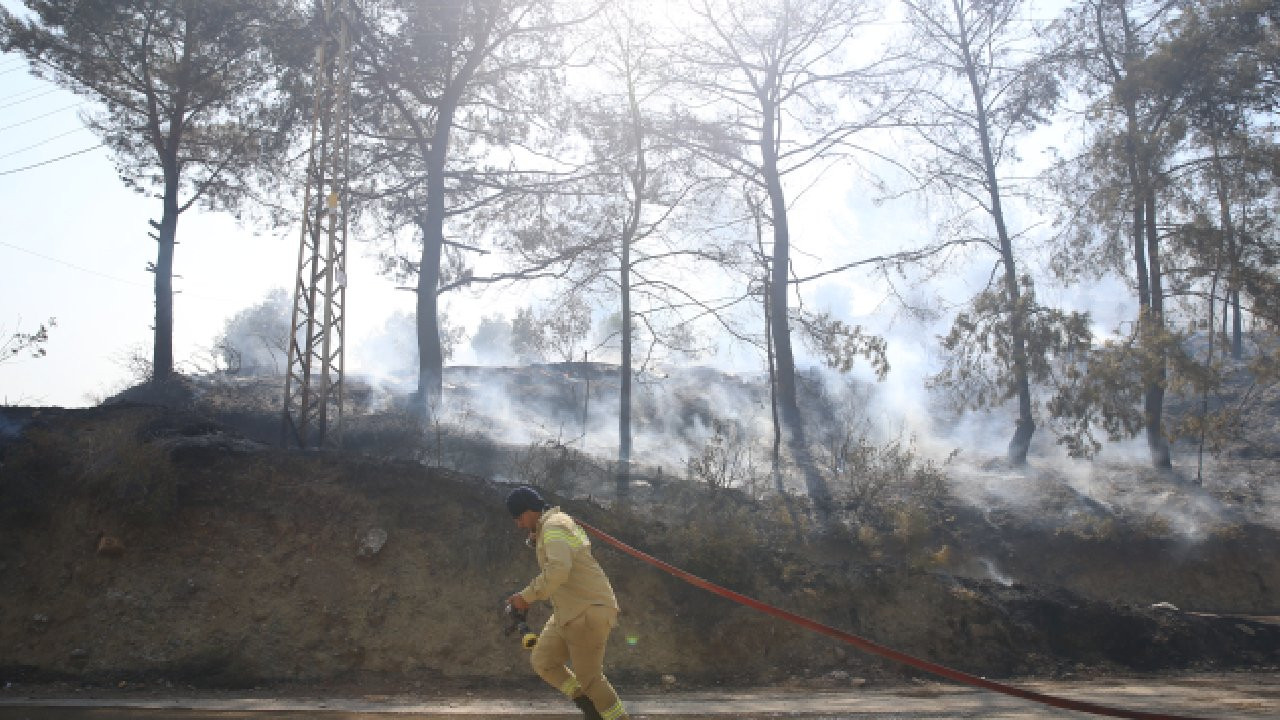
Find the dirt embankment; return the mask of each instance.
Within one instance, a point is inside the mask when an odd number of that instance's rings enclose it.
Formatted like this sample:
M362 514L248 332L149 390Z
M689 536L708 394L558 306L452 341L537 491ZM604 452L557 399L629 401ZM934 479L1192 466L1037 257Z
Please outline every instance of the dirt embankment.
M97 681L150 678L213 686L243 686L282 681L375 681L408 686L533 683L523 652L499 631L498 603L534 572L534 559L500 505L504 489L481 478L350 454L284 451L251 442L204 416L137 406L8 414L22 429L0 445L0 681L69 678ZM1048 584L1008 584L966 576L984 542L999 540L1005 558L1022 557L1030 569L1047 547L1073 555L1039 560L1041 575L1068 578L1147 546L1135 545L1055 545L1053 536L964 529L964 513L951 513L952 525L933 529L925 553L881 539L873 546L855 531L816 538L788 526L782 507L743 499L738 493L672 482L656 497L638 497L629 510L561 497L569 511L643 549L726 586L922 657L984 675L1268 666L1280 663L1280 627L1114 603L1101 585L1091 597ZM779 682L799 678L839 685L899 673L899 668L704 593L607 548L595 552L613 579L624 610L607 662L615 679L641 685ZM1180 562L1153 545L1148 556L1123 560L1161 565L1175 583ZM1247 536L1260 553L1280 549L1274 533Z

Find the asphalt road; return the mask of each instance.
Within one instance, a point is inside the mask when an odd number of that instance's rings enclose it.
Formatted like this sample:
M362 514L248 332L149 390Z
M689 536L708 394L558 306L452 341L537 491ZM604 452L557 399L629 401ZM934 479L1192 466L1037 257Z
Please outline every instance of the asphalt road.
M547 720L569 720L580 717L573 708L550 694L526 699L466 697L440 700L393 696L285 699L221 694L216 697L130 697L126 692L94 697L23 697L19 691L0 692L0 720L120 720L131 717L146 720L262 720L266 718L336 720L461 720L465 718L535 717ZM720 692L676 692L625 698L633 719L704 720L787 718L870 720L874 718L937 720L956 718L982 718L990 720L1076 719L1096 716L1047 707L1004 695L947 684L930 682L889 688L830 691L773 690ZM1280 672L1198 675L1151 678L1113 678L1085 681L1042 681L1019 683L1020 688L1147 713L1204 718L1280 718Z

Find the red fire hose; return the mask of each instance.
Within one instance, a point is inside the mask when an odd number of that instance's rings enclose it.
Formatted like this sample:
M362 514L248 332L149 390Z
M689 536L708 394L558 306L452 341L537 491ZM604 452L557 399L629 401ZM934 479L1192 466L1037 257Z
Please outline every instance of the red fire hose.
M1140 720L1207 720L1203 718L1128 710L1044 694L1003 684L912 656L852 634L745 596L696 576L640 551L579 520L578 524L593 535L619 550L654 566L690 584L748 607L845 642L862 650L959 682L1054 707L1104 716Z

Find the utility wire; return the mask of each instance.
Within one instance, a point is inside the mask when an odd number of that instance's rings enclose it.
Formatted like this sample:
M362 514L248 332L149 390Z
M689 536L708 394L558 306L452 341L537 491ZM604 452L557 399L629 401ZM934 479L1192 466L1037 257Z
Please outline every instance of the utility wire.
M124 284L151 290L154 286L149 283L140 283L120 278L80 266L70 262L0 240L0 244L15 250L35 256L47 261L62 265L73 269ZM220 296L186 292L181 290L174 290L175 295L182 295L187 297L227 302L238 302L239 300L224 296Z
M0 176L4 176L17 173L36 168L85 153L103 146L101 142L90 147L86 148L54 158L30 165L0 172Z
M4 96L0 96L0 101L6 101L29 95L41 91L44 87L39 85L38 86L32 87L25 90L14 92Z
M80 101L34 117L29 119L8 125L0 128L0 132L6 130L30 123L60 112L83 105L85 101Z
M150 288L150 285L126 280L109 275L90 269L35 251L8 243L0 240L0 244L5 246L31 255L87 273L108 279L117 282L129 285L146 288Z
M0 155L0 159L12 156L43 145L70 134L86 130L88 128L82 127L78 127L48 138L44 140Z
M44 90L44 91L30 97L0 105L0 109L8 108L12 106L22 104L58 91L60 88L55 87ZM39 90L41 88L35 88L35 90Z

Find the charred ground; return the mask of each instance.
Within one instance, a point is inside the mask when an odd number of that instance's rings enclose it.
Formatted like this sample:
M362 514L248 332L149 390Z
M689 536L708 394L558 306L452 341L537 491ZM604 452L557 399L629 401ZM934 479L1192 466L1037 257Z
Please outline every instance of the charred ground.
M959 493L947 473L903 475L905 485L847 505L848 522L839 530L818 533L791 502L650 473L626 505L611 503L609 468L560 443L501 444L480 434L418 427L393 410L354 417L344 452L304 452L274 448L275 409L209 393L198 399L187 387L163 406L125 402L93 409L4 408L6 434L0 450L0 682L166 682L217 687L333 683L423 690L534 685L522 651L499 631L498 601L527 580L535 563L499 504L508 480L536 481L567 509L608 533L717 583L924 658L990 677L1280 666L1280 627L1260 616L1280 616L1280 535L1260 511L1276 482L1274 473L1250 459L1228 483L1202 487L1128 467L1107 476L1118 487L1160 498L1167 512L1136 512L1131 505L1084 502L1074 483L1048 472L984 471L1022 485L1016 502L972 481ZM707 594L599 545L596 553L614 581L625 611L607 663L614 678L633 687L796 682L835 685L902 678L908 671ZM99 549L103 536L119 540L119 551Z

